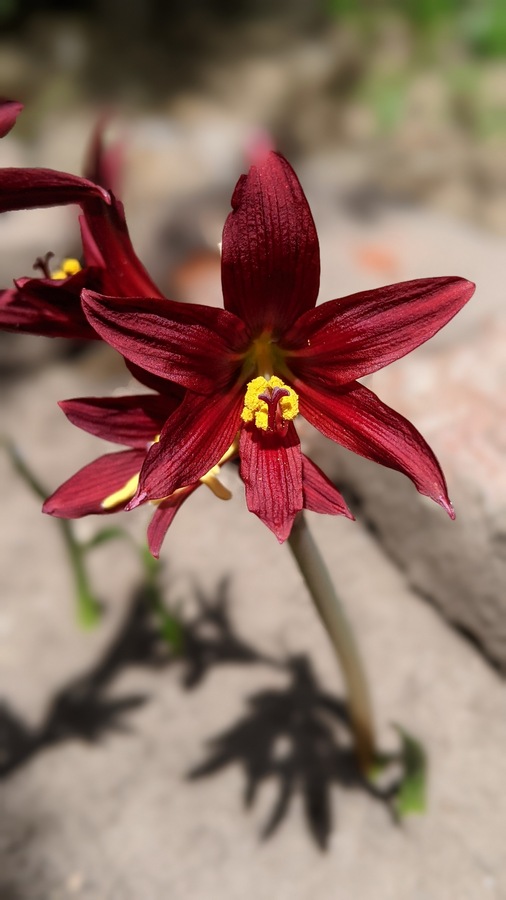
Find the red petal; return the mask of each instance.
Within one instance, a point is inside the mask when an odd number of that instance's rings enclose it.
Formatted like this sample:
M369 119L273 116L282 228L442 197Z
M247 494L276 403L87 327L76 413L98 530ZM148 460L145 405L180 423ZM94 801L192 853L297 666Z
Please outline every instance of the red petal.
M295 325L283 342L283 346L295 348L295 359L289 359L289 364L301 379L339 385L346 384L383 367L406 354L429 339L451 319L472 296L475 286L470 282L458 277L418 279L362 292L326 303L304 315Z
M85 466L58 488L44 503L43 512L62 518L77 518L91 514L102 514L117 511L125 507L125 503L105 511L101 505L102 501L125 485L132 476L139 472L145 457L145 451L135 450L128 450L105 455Z
M151 447L141 472L138 494L128 507L133 508L146 499L166 498L176 490L194 483L216 465L233 442L241 423L240 414L243 404L244 386L238 385L234 390L211 398L195 395L188 392L180 406L166 424L160 436L160 441Z
M221 309L174 302L164 299L143 298L139 299L105 297L86 290L82 293L83 305L91 325L106 341L136 365L160 377L169 379L199 393L210 393L228 384L240 364L234 352L238 343L245 342L242 323L235 316Z
M222 277L225 308L243 318L251 335L255 336L264 331L273 331L275 337L283 334L300 315L314 306L318 295L320 266L318 238L309 206L297 177L287 161L275 153L270 153L263 164L251 167L247 176L242 176L237 185L232 200L233 211L229 214L224 227L222 249Z
M59 405L69 420L78 427L103 439L132 447L146 450L148 446L161 431L164 424L180 402L182 397L182 390L174 385L173 397L147 394L135 396L96 398L83 398L61 401Z
M177 492L177 494L160 503L149 524L147 532L148 544L150 551L155 558L159 557L160 549L166 533L180 507L195 489L199 486L199 481L197 483Z
M75 275L65 279L55 280L40 278L21 278L16 281L16 289L3 292L0 298L0 328L53 337L60 337L84 340L97 339L98 337L89 324L83 312L80 301L80 292L84 284L94 284L97 280L97 271L90 269L83 269Z
M109 113L104 113L99 119L93 132L91 140L89 145L83 170L85 177L118 195L118 189L120 185L123 166L123 143L116 141L107 144L103 137L111 117Z
M304 499L304 508L318 513L334 515L343 515L351 519L355 519L341 494L318 466L307 457L303 455L302 460L303 493Z
M105 269L105 261L95 242L84 215L80 215L78 219L81 233L81 238L83 250L83 255L86 266L92 266L101 269Z
M254 427L243 427L240 439L241 477L245 485L247 508L259 517L273 532L280 543L286 540L290 533L294 518L303 506L302 473L302 458L299 439L291 422L285 435L263 432Z
M159 393L164 394L169 390L176 387L183 392L183 389L166 378L162 378L146 371L146 370L136 365L126 358L124 361L129 371L138 382L151 389Z
M23 104L15 101L3 100L0 103L0 138L5 136L10 131L14 125L18 116L23 109Z
M106 207L97 201L89 201L83 210L86 223L88 244L91 236L105 263L104 280L102 289L104 293L121 296L144 296L162 298L161 294L135 253L130 238L122 204L110 194L110 206Z
M42 207L49 207L70 204L78 204L83 205L92 198L99 198L107 204L110 204L110 195L101 187L81 177L55 170L38 168L5 168L0 170L0 212Z
M297 383L296 388L299 393L300 413L326 436L364 457L404 473L412 480L418 491L436 501L453 517L453 510L448 497L445 479L438 462L430 448L418 431L402 416L383 403L368 389L356 383L341 393L331 393L327 390L314 388Z

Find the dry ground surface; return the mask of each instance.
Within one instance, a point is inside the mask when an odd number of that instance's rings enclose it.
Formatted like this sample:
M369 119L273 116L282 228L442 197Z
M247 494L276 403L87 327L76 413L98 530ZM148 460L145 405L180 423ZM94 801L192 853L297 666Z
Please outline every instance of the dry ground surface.
M55 524L39 516L38 504L2 458L3 509L1 542L2 606L0 621L0 667L4 700L0 722L4 770L0 832L0 897L4 900L186 898L382 898L506 898L506 862L504 853L506 749L506 686L472 646L447 626L438 613L409 589L404 578L361 524L321 517L311 523L359 635L373 687L382 742L386 748L396 743L390 723L397 721L423 741L430 757L429 809L425 816L396 825L386 804L363 789L349 761L349 735L340 715L342 688L331 650L288 553L244 508L240 487L231 476L234 500L223 504L202 488L182 510L166 543L163 566L167 601L181 609L190 626L189 658L172 661L157 640L140 595L133 596L140 577L136 557L125 543L95 551L93 577L106 604L105 622L90 635L76 628L71 585ZM53 364L35 384L29 381L8 391L5 426L14 432L23 426L24 446L48 483L55 483L96 451L93 439L72 430L51 403L62 393L94 392L98 371Z

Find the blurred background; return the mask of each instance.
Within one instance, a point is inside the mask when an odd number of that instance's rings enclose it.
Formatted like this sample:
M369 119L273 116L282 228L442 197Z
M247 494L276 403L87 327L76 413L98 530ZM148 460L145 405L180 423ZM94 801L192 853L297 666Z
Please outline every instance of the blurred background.
M404 200L420 200L503 233L506 228L504 154L506 135L506 10L501 0L380 0L358 3L339 0L256 2L245 0L150 2L111 0L81 3L1 0L0 86L6 96L20 97L28 107L15 132L19 140L34 140L41 128L56 132L53 144L65 144L62 120L74 121L106 104L130 117L151 120L151 139L175 145L183 132L200 130L194 155L208 158L207 167L193 179L209 177L206 168L228 164L240 131L265 129L284 153L293 160L322 151L333 153L335 167L351 187ZM78 162L79 147L60 147L59 159L52 145L53 165L73 152Z
M77 632L59 538L2 455L4 519L1 544L0 668L8 701L0 718L0 763L11 773L5 802L15 824L4 833L5 884L0 874L0 900L63 897L146 898L329 897L339 882L348 896L366 900L506 896L506 872L501 836L506 830L506 809L496 785L504 782L506 634L506 327L504 277L506 218L506 4L501 0L215 0L98 0L91 2L0 0L0 95L26 104L12 132L0 142L0 166L48 166L80 173L97 117L109 114L108 136L122 145L122 196L135 249L161 288L176 300L221 304L218 244L235 182L262 146L273 145L293 163L307 193L321 240L323 300L403 279L458 274L477 282L476 296L435 340L371 379L378 396L412 420L434 448L447 476L458 519L453 524L399 475L335 448L300 423L307 450L344 492L359 522L353 524L322 517L313 525L359 631L378 696L380 728L397 717L429 746L435 771L430 824L413 827L411 845L385 827L385 812L356 790L346 771L336 779L348 792L343 803L350 842L345 863L312 768L335 776L333 746L305 768L305 744L292 769L304 780L303 803L310 833L336 840L336 855L322 863L293 815L256 870L257 833L237 810L243 784L232 775L190 787L179 776L202 756L203 742L237 717L253 686L293 685L292 704L322 702L312 674L293 654L309 653L321 681L334 690L335 664L292 568L267 531L244 510L241 485L233 481L234 500L216 508L203 490L178 515L162 553L169 600L198 613L198 691L184 697L172 672L159 677L159 647L153 651L131 605L123 644L117 636L138 567L130 551L109 545L98 550L91 569L108 613L94 637ZM105 347L0 333L1 429L17 441L51 490L99 452L97 439L71 428L55 405L59 398L133 391L121 360ZM80 253L76 210L62 208L0 216L0 288L32 271L33 260L50 250L59 258ZM279 714L277 696L258 694L256 709L269 710L253 730L259 741ZM100 743L103 728L122 732L124 714L136 727L86 756L79 742ZM261 671L264 649L290 663ZM108 693L128 685L128 699L109 709ZM154 762L144 786L136 774L149 753ZM167 848L181 868L168 872L159 864ZM277 805L279 822L286 816L291 786ZM97 522L78 522L78 534L89 538ZM288 771L276 757L265 778ZM372 869L363 866L363 846L370 848ZM89 833L100 833L105 845L88 844ZM134 528L141 535L146 525L141 512Z

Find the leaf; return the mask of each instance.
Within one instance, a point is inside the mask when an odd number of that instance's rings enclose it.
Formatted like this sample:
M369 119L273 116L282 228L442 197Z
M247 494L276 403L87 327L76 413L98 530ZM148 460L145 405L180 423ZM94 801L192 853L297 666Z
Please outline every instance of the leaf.
M79 624L84 630L92 630L98 625L101 620L103 612L102 607L98 600L86 591L80 590L78 593L77 616Z
M157 609L157 614L161 636L175 654L178 655L182 654L184 647L184 629L180 621L169 613L160 605Z
M398 725L395 726L401 739L401 746L400 761L403 768L403 774L394 801L394 808L396 813L401 819L411 814L420 814L426 811L427 759L426 752L421 744Z
M86 552L110 541L122 538L129 540L131 540L130 535L122 528L114 526L112 527L104 528L99 531L89 540L81 544L82 550Z

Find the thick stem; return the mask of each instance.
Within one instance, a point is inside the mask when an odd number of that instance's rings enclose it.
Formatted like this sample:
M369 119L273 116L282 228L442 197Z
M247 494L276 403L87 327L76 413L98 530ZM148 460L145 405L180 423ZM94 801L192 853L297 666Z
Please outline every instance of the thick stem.
M354 734L359 761L364 774L369 774L375 757L375 730L370 695L365 672L353 632L337 595L325 564L309 530L302 511L295 520L288 542L315 605L331 640L342 669L347 688L350 719Z

